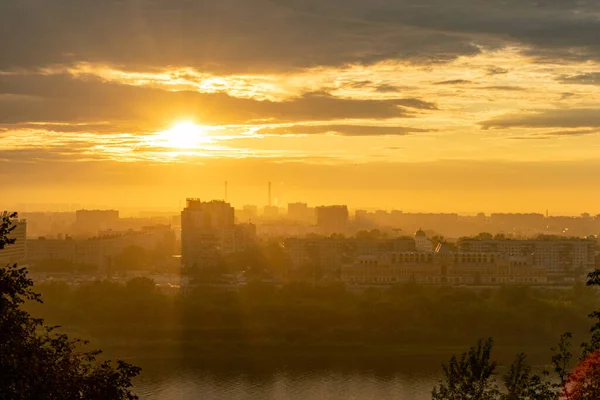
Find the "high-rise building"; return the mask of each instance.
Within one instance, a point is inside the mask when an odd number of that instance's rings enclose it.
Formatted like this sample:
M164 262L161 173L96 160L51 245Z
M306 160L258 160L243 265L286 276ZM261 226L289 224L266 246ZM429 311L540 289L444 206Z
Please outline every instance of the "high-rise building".
M256 220L258 216L258 207L255 205L244 205L242 209L236 209L235 212L236 223L244 223L251 222Z
M189 271L217 266L221 256L230 245L228 244L234 227L234 209L230 204L223 201L216 201L203 202L198 199L187 199L186 208L182 211L181 252L181 260L184 271Z
M349 216L348 207L345 205L336 205L332 206L326 206L316 207L316 211L317 225L321 232L325 234L344 233L348 230Z
M5 245L4 248L0 248L0 266L4 266L8 264L22 264L25 262L27 254L26 249L26 231L27 225L25 220L16 220L12 220L14 229L7 236L12 239L16 239L15 243Z
M75 222L74 229L76 233L85 234L92 236L97 235L99 231L103 231L116 228L119 218L119 211L115 210L87 210L83 209L81 210L77 210L75 216Z
M288 219L297 222L310 223L314 223L314 216L315 212L313 208L308 207L307 203L288 203L287 213Z

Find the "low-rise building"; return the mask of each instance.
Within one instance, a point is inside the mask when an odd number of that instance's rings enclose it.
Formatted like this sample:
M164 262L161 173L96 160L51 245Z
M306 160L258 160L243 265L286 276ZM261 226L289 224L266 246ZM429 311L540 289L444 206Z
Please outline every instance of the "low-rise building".
M530 285L541 285L547 283L547 274L545 270L532 265L532 259L520 257L516 258L498 253L468 253L460 252L454 253L439 245L435 252L430 253L418 252L389 253L376 256L361 256L353 262L342 266L341 271L341 281L350 284L375 285L381 284L388 285L411 282L422 284L483 285L503 285L507 284Z

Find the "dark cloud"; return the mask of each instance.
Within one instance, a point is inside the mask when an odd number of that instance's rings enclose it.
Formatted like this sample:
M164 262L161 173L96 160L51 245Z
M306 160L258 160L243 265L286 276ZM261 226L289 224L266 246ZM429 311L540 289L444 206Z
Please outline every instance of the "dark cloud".
M401 88L400 87L388 84L380 84L382 85L378 85L375 89L376 92L383 93L388 93L399 92Z
M107 121L116 126L131 126L132 121L145 121L146 125L160 124L184 117L192 118L200 123L213 124L245 123L266 120L272 122L293 122L297 121L347 119L382 119L414 116L414 110L437 110L436 104L413 98L376 100L337 98L325 92L306 93L298 97L280 102L235 98L223 93L209 94L188 91L172 92L157 89L104 82L98 79L74 79L68 75L32 76L10 75L0 77L0 93L34 96L36 100L3 101L0 110L0 124L13 124L37 122L52 122L73 123Z
M495 75L506 74L510 71L509 70L504 68L492 66L487 69L488 75Z
M581 129L579 130L564 130L547 132L545 135L552 136L578 136L583 135L594 134L600 132L600 130L598 129Z
M345 86L349 88L359 89L362 88L369 87L373 85L373 82L369 80L362 80L358 81L355 81L350 83L346 85Z
M542 59L600 59L600 21L596 16L600 9L598 1L532 0L423 0L416 3L411 0L218 0L3 0L0 5L0 69L28 68L77 62L107 63L135 69L169 66L191 66L216 73L285 71L295 68L365 64L389 59L428 63L449 61L459 56L477 54L484 48L496 48L517 42L529 46L529 53ZM489 74L507 73L501 68L489 67Z
M563 76L558 79L562 83L571 84L594 85L600 85L600 72L593 72L591 73L587 73L578 75L570 76Z
M515 136L509 137L509 139L522 140L546 140L555 139L561 137L575 136L579 136L599 133L600 129L580 129L578 130L565 130L553 131L542 133L538 133L522 136Z
M518 91L525 90L524 88L516 86L487 86L485 87L481 87L481 89L495 90L504 91Z
M553 139L553 137L552 136L538 135L531 135L527 136L512 136L508 137L508 139L513 140L546 140Z
M452 33L436 32L409 24L384 24L361 16L373 8L364 4L339 0L323 4L273 0L201 0L197 1L179 0L5 0L0 3L0 54L11 56L0 58L0 69L24 68L81 61L124 65L134 68L170 65L187 65L214 72L283 71L292 68L368 63L389 59L448 60L464 54L474 54L480 51L471 40Z
M481 122L480 126L485 129L520 127L539 128L555 127L558 128L569 128L600 127L600 110L596 109L560 109L556 110L546 110L535 113L509 114L489 120Z
M128 133L143 134L148 132L144 129L137 125L122 124L116 123L80 123L76 124L72 123L14 123L4 125L0 124L0 132L6 131L25 130L40 131L56 133L89 133L98 134L121 133L125 132Z
M392 126L376 126L354 125L312 125L310 126L298 125L287 127L263 128L259 130L258 134L272 134L276 135L289 134L323 134L330 133L349 136L363 136L380 135L384 136L401 135L406 135L412 133L428 132L427 130L415 128Z
M0 149L0 160L7 162L23 162L28 163L49 162L72 161L84 158L88 161L96 159L102 159L101 155L97 154L83 154L82 152L90 148L89 144L83 145L79 143L70 143L68 146L36 147L13 149Z
M433 83L436 85L454 85L469 84L473 82L469 80L455 79L457 80L447 80Z

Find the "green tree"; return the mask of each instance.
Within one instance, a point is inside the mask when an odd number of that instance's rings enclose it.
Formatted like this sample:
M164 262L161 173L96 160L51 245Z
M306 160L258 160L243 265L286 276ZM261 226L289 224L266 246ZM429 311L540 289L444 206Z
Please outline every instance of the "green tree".
M101 351L81 351L81 346L88 343L77 339L71 339L66 335L57 333L56 327L45 326L42 319L33 318L22 307L26 301L41 302L40 295L32 291L33 282L28 278L26 269L13 265L0 267L0 399L94 399L134 399L138 398L131 391L131 380L140 373L140 368L119 360L115 366L111 361L99 362L95 360ZM1 216L0 225L0 249L15 242L9 235L14 228L12 221L18 215L4 212Z
M582 345L583 353L576 368L572 369L573 354L571 350L572 335L568 333L561 335L558 346L552 348L552 371L543 371L544 378L532 374L524 354L519 354L503 378L504 390L499 390L493 379L496 363L490 359L492 340L482 341L458 358L453 356L448 365L443 365L444 379L432 392L432 400L593 400L600 400L600 309L589 315L598 322L591 328L592 337L590 341ZM600 269L588 275L588 286L600 286ZM553 379L548 379L551 373L555 374Z
M443 365L443 370L445 381L440 383L439 386L434 388L432 394L432 400L480 400L497 399L499 394L498 389L492 378L493 378L498 363L491 360L491 351L493 342L491 338L485 341L480 339L476 347L472 347L468 352L461 355L460 359L453 355L448 365Z

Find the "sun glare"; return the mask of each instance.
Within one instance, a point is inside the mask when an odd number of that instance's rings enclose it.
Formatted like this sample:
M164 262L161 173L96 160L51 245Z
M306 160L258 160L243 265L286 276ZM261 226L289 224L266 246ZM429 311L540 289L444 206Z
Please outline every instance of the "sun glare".
M166 147L178 149L191 149L195 148L200 144L210 142L210 138L207 134L206 130L203 126L197 125L189 121L186 121L175 124L173 127L158 134L160 144Z

